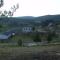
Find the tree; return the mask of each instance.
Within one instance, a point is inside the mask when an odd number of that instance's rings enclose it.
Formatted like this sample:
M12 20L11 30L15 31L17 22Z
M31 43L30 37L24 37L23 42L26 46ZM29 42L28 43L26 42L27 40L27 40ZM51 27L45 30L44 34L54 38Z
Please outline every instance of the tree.
M5 10L4 11L0 11L0 16L3 17L11 17L15 14L13 13L17 11L16 10L19 8L19 4L15 4L17 5L13 5L13 7L11 7L9 11Z
M2 0L0 0L0 9L3 5L4 1Z
M32 31L34 32L35 31L35 27L32 27Z
M22 39L18 40L18 45L21 46L22 46L22 40L20 40Z
M49 33L47 39L48 43L50 43L51 42L53 37L52 34Z
M36 34L33 39L34 42L41 42L41 38L38 32L36 32Z
M54 37L55 39L56 35L56 31L57 27L55 23L53 22L49 22L47 26L46 27L46 31L48 31L48 34L47 39L48 43L53 40Z

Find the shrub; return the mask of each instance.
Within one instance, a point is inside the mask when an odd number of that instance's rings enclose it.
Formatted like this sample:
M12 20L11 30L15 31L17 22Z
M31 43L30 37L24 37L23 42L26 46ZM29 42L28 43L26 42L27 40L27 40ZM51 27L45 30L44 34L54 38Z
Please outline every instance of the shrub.
M40 33L36 33L36 34L33 39L34 42L41 42L41 38L39 34Z
M52 35L50 34L48 34L47 40L49 44L52 40Z
M22 39L18 40L18 45L21 46L22 46L22 40L20 40Z

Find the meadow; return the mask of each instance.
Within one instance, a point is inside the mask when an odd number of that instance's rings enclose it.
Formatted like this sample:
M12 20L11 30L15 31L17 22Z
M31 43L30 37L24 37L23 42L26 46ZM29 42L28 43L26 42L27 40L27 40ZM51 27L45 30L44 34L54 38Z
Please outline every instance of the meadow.
M34 59L39 60L60 60L60 44L54 44L56 45L49 44L45 46L43 46L45 45L41 46L27 47L22 47L18 46L12 47L8 45L7 47L6 43L4 47L0 47L0 56L0 60L36 60ZM0 46L4 45L3 44L1 45L0 43Z

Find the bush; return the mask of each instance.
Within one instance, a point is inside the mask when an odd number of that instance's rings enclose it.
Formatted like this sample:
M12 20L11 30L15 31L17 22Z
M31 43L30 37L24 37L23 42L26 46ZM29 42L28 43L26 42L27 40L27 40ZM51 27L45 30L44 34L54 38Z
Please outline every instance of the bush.
M39 34L40 33L36 33L36 34L33 39L34 42L41 42L41 38Z
M18 45L21 46L22 46L22 40L20 40L22 39L18 40Z
M47 40L49 44L52 40L52 35L50 34L48 34Z

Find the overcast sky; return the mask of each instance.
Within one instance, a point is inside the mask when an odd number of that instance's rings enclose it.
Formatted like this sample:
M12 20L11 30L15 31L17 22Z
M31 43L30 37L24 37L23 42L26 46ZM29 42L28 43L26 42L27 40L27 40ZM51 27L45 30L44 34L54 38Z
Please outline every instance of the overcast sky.
M38 16L49 15L60 14L60 0L4 0L4 7L3 5L2 10L6 10L5 9L9 10L11 6L15 5L15 4L19 3L19 8L14 14L14 16Z

